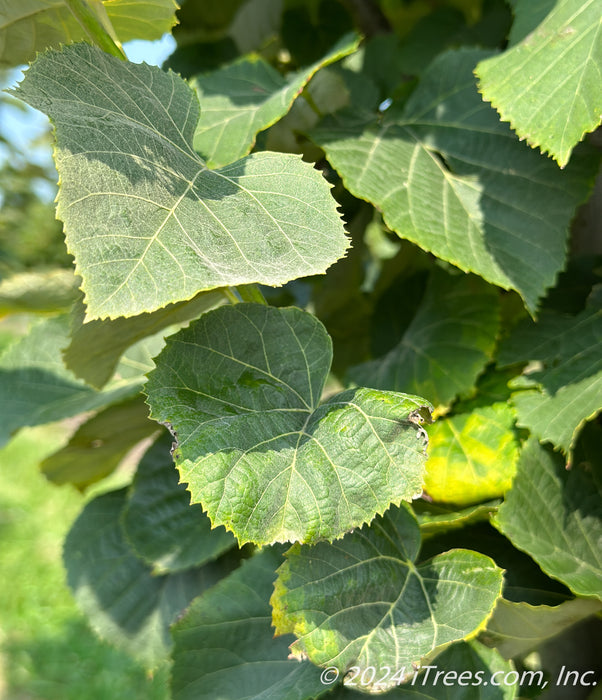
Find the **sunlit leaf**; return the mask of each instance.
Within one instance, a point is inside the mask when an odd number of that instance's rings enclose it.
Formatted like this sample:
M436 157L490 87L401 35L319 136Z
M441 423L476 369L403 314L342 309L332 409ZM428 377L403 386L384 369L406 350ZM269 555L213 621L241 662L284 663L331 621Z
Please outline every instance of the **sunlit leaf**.
M0 66L13 66L26 63L33 59L37 53L49 47L87 39L86 33L68 7L66 0L22 0L18 3L11 0L4 0L0 9ZM133 39L156 40L170 30L176 21L175 12L178 6L174 0L102 0L107 14L120 41L125 42Z
M515 388L522 388L511 397L518 414L518 424L527 428L543 441L550 441L567 452L574 446L578 433L584 422L594 417L602 408L602 311L597 304L572 317L552 312L543 312L538 322L526 321L518 325L500 349L499 363L508 365L519 362L529 362L522 380L514 382Z
M602 597L602 473L599 459L589 465L589 471L578 465L567 471L563 458L540 445L532 438L522 452L513 486L494 519L496 526L520 549L528 553L546 573L568 586L576 595Z
M372 523L334 543L318 543L312 547L295 545L286 553L286 561L279 570L272 602L274 623L277 634L294 633L298 640L290 647L293 655L302 658L307 655L317 665L335 667L350 680L349 669L357 666L360 675L369 667L403 670L400 675L413 676L415 664L452 642L473 634L487 619L501 591L503 572L487 556L468 550L450 550L416 566L414 562L420 545L420 533L415 518L408 509L393 507L384 517L378 516ZM374 692L392 687L400 680L375 676L363 689Z
M514 431L515 413L508 404L499 403L437 420L429 430L430 445L425 478L425 490L432 499L438 502L468 505L503 495L511 486L519 454L519 448Z
M299 276L322 273L344 253L348 244L334 200L324 177L298 156L265 152L255 154L218 171L210 171L191 147L199 115L198 97L179 76L149 65L126 63L84 43L39 55L14 94L52 117L56 136L55 159L60 176L57 214L65 224L67 244L82 280L88 319L136 315L192 298L202 290L255 282L276 286Z
M146 385L152 418L168 425L177 437L174 459L192 495L191 503L202 503L213 523L233 531L240 542L312 541L335 538L368 521L391 504L410 499L421 492L425 457L426 435L419 422L429 418L429 403L415 396L360 388L341 392L319 403L332 358L331 343L322 324L310 314L294 308L280 309L254 304L238 304L214 309L168 340Z
M531 0L517 0L514 4L515 27L510 37L510 48L500 55L481 62L476 69L483 95L499 112L503 121L508 121L522 139L554 157L562 168L568 162L573 148L587 132L593 131L599 124L602 117L602 11L598 0L546 0L536 3Z
M194 135L193 145L211 168L218 168L229 164L248 154L254 145L256 134L270 126L287 113L296 98L319 69L339 60L356 49L359 41L357 36L346 36L336 44L328 54L312 65L285 78L260 56L247 56L214 72L197 76L192 83L198 94L201 105L201 116Z
M567 233L575 209L587 196L597 168L597 157L587 152L562 173L554 164L519 141L490 105L483 102L477 90L472 70L477 62L491 55L484 51L464 49L441 54L423 74L420 83L402 108L393 107L369 121L352 110L341 112L311 132L311 137L321 146L351 193L378 206L388 226L402 236L466 271L470 271L505 289L516 289L532 312L546 289L552 285L565 260Z

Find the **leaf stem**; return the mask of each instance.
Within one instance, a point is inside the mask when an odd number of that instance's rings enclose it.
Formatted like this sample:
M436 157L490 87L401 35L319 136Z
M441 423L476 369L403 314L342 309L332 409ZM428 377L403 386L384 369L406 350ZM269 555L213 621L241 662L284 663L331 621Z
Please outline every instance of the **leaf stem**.
M256 284L249 284L247 285L242 285L237 288L239 294L243 302L248 302L259 303L263 305L269 305L259 288Z
M93 43L106 52L123 60L128 60L115 36L115 34L103 4L97 0L66 0L66 4L72 13Z
M232 304L236 304L240 303L240 300L236 294L235 291L236 288L228 287L224 287L223 292L226 297L230 302Z

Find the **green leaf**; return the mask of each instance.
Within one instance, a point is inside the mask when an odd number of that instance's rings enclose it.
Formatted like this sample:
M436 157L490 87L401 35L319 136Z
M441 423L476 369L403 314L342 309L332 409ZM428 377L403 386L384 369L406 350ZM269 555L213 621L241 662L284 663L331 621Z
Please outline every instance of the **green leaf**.
M157 333L171 326L185 322L224 302L226 298L222 291L218 291L202 292L191 300L169 305L152 313L147 313L126 319L122 318L89 321L84 324L85 308L82 302L75 307L70 344L63 353L64 363L77 376L93 386L100 388L105 385L113 373L124 351L139 340Z
M504 121L508 121L521 139L549 154L563 167L568 163L573 148L587 132L593 131L600 123L602 112L602 16L598 0L547 0L536 4L529 0L518 0L514 9L517 24L530 26L533 30L516 42L511 34L511 47L500 55L481 62L476 69L484 99L492 103ZM542 13L545 17L536 25Z
M19 428L51 422L112 404L139 393L142 383L140 373L133 372L131 377L112 380L102 392L93 389L74 376L62 363L61 350L68 343L69 317L65 315L36 322L25 337L11 345L0 358L0 444L6 442L12 433Z
M489 502L459 509L449 506L417 499L413 504L413 509L419 523L423 539L435 535L464 527L482 521L488 521L497 510L500 500L493 500Z
M503 495L511 486L519 454L519 450L514 431L515 414L512 408L503 402L439 420L429 429L429 457L427 462L425 480L425 491L436 502L468 505Z
M423 300L400 342L383 358L360 365L350 371L350 377L358 383L377 388L416 393L425 396L435 405L449 404L455 397L469 393L492 355L500 323L498 295L494 288L474 276L455 276L436 269L432 275Z
M23 0L19 2L4 2L0 19L0 66L12 66L27 63L35 57L36 53L49 47L85 40L87 35L69 9L65 0ZM133 39L156 40L169 31L176 22L175 12L178 7L174 0L103 0L104 7L120 41L125 42Z
M394 502L411 499L421 492L426 435L419 422L429 418L429 403L418 397L360 388L336 394L320 405L320 399L332 359L331 342L324 328L314 316L295 308L281 309L254 304L239 304L212 310L168 340L146 385L152 418L170 426L178 441L173 455L183 480L188 483L192 503L202 502L214 525L223 525L234 533L240 542L313 541L335 538L371 519Z
M518 414L518 425L525 427L543 441L548 441L560 447L567 453L573 448L578 434L584 423L597 415L602 408L602 310L596 305L573 317L566 316L552 312L543 312L538 322L526 321L518 325L500 349L499 365L508 365L519 362L530 362L520 382L514 381L514 388L524 389L513 394L512 399Z
M169 627L194 597L217 582L225 572L217 563L182 573L154 577L149 567L136 557L124 538L119 518L126 503L126 490L119 490L102 495L89 502L74 523L65 541L64 558L68 583L79 606L98 635L139 658L151 668L165 658L171 646Z
M209 168L218 168L229 164L248 154L254 145L257 133L272 125L288 112L296 98L317 71L353 52L358 47L359 39L356 35L347 35L338 42L327 55L309 67L290 75L285 78L260 56L247 56L214 72L198 76L190 83L197 91L202 108L200 119L195 131L193 143L194 147L205 159Z
M563 582L577 595L602 597L602 475L599 460L590 464L589 471L579 466L567 470L561 456L546 449L531 438L522 452L513 486L493 521L496 526L518 548L528 553L548 575Z
M477 642L456 642L436 657L434 664L429 663L422 672L417 673L412 680L388 692L386 696L388 700L511 700L518 696L518 683L511 684L503 682L505 678L511 679L515 677L505 675L513 672L513 665L502 658L496 650L488 648ZM341 686L328 700L358 700L367 696L346 686ZM497 686L489 680L495 674ZM355 687L363 687L360 678Z
M466 271L472 271L503 288L517 290L532 313L547 287L552 286L559 270L564 266L567 232L576 207L587 197L597 167L597 158L588 150L564 172L519 141L491 107L481 101L472 71L476 62L490 55L484 51L463 49L442 54L426 69L416 90L401 109L393 106L371 122L347 110L309 134L322 148L352 194L373 203L381 211L388 226L398 234Z
M393 507L384 517L378 516L372 524L334 543L319 543L312 547L295 545L286 553L286 562L280 567L272 599L275 634L294 633L298 639L290 648L295 657L307 657L320 666L333 666L345 675L352 666L358 668L360 676L369 667L403 670L400 675L413 676L414 665L453 642L473 634L487 619L501 591L503 571L484 555L467 550L451 550L417 566L414 562L420 545L420 534L417 522L409 509ZM373 693L395 686L396 680L376 678L363 688Z
M148 419L148 408L141 400L139 396L131 400L105 409L79 427L66 446L45 459L39 467L50 481L57 484L71 483L79 489L83 489L113 472L130 451L141 441L158 432L156 423Z
M16 274L0 281L0 315L5 314L24 312L44 313L68 310L78 296L78 280L71 271L62 269L50 270L52 271L39 272L33 271Z
M171 440L163 438L150 448L139 464L132 485L122 520L125 536L137 554L153 567L153 573L173 572L198 566L216 558L224 552L236 545L236 540L221 527L211 531L211 524L200 505L190 505L190 495L183 484L178 484L178 476L170 452Z
M275 577L275 570L282 560L281 555L272 549L266 549L243 563L237 571L195 600L184 617L175 624L172 631L174 642L172 680L172 692L178 700L281 700L304 700L317 697L328 691L328 686L321 684L319 670L309 663L288 659L288 639L274 639L271 623L271 611L268 602Z
M335 202L323 177L299 156L258 152L219 171L210 171L192 149L192 137L200 114L196 95L179 76L147 65L122 62L84 43L39 55L14 94L51 116L56 134L55 158L61 181L57 214L64 222L68 247L75 257L77 270L82 278L88 319L136 315L187 299L211 288L258 282L275 286L300 276L322 273L345 252L348 245Z
M496 649L506 659L521 656L580 621L602 611L602 604L599 600L578 598L564 602L557 606L534 606L521 602L517 603L503 599L499 600L485 631L479 636L480 641Z

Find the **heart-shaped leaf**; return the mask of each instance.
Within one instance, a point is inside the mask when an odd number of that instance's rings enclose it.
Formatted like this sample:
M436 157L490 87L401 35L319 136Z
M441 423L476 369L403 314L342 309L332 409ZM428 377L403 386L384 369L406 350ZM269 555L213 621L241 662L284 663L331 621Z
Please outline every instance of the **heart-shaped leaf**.
M191 146L200 111L196 95L180 77L151 66L121 61L88 44L76 44L38 56L14 94L51 117L56 135L55 161L60 175L57 215L65 224L67 244L82 280L88 319L127 316L156 310L167 304L190 299L199 292L212 288L258 282L276 286L301 276L321 273L345 253L348 243L330 189L323 176L298 156L263 152L248 157L218 171L210 171Z
M312 541L336 538L370 520L393 503L421 494L427 437L419 422L429 418L430 405L419 397L367 389L353 389L337 394L319 404L332 357L331 342L322 324L312 315L295 308L280 309L254 304L240 304L213 310L168 340L146 385L152 417L168 425L177 437L174 459L192 495L192 503L202 502L214 525L224 524L241 542Z
M292 633L299 639L290 647L294 657L308 656L317 665L335 667L343 675L356 666L360 679L366 668L395 669L398 677L375 675L362 689L373 692L382 692L414 674L415 667L427 656L474 633L488 618L501 592L503 573L488 556L468 550L450 550L418 565L414 564L420 544L420 532L415 518L407 507L393 507L386 515L335 543L319 543L312 547L295 545L286 553L286 561L280 568L272 598L273 616L277 634Z

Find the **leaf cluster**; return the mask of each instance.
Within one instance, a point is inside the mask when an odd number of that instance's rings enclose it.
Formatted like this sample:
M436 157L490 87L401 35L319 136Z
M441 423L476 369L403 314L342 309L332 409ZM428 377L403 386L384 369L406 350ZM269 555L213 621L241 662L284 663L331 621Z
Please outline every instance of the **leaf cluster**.
M178 46L163 69L121 60L120 40L157 37L176 23L174 2L137 0L135 21L122 1L31 0L29 9L14 6L0 25L0 61L33 61L13 95L48 115L55 129L55 161L60 178L57 208L74 271L19 274L0 282L0 311L11 340L0 358L0 439L7 442L21 427L68 419L74 427L70 442L40 465L49 480L81 489L100 486L72 526L63 550L69 585L95 631L152 667L172 660L172 696L179 698L353 698L357 692L401 697L461 698L466 688L442 686L427 675L429 664L445 671L511 674L577 621L597 623L602 605L601 267L594 232L579 227L602 160L591 133L602 115L600 2L445 1L225 0L182 4L173 33ZM533 689L514 685L471 687L475 698L513 698ZM126 464L130 470L117 491L103 481ZM544 656L542 674L555 670ZM339 681L324 683L325 668Z

